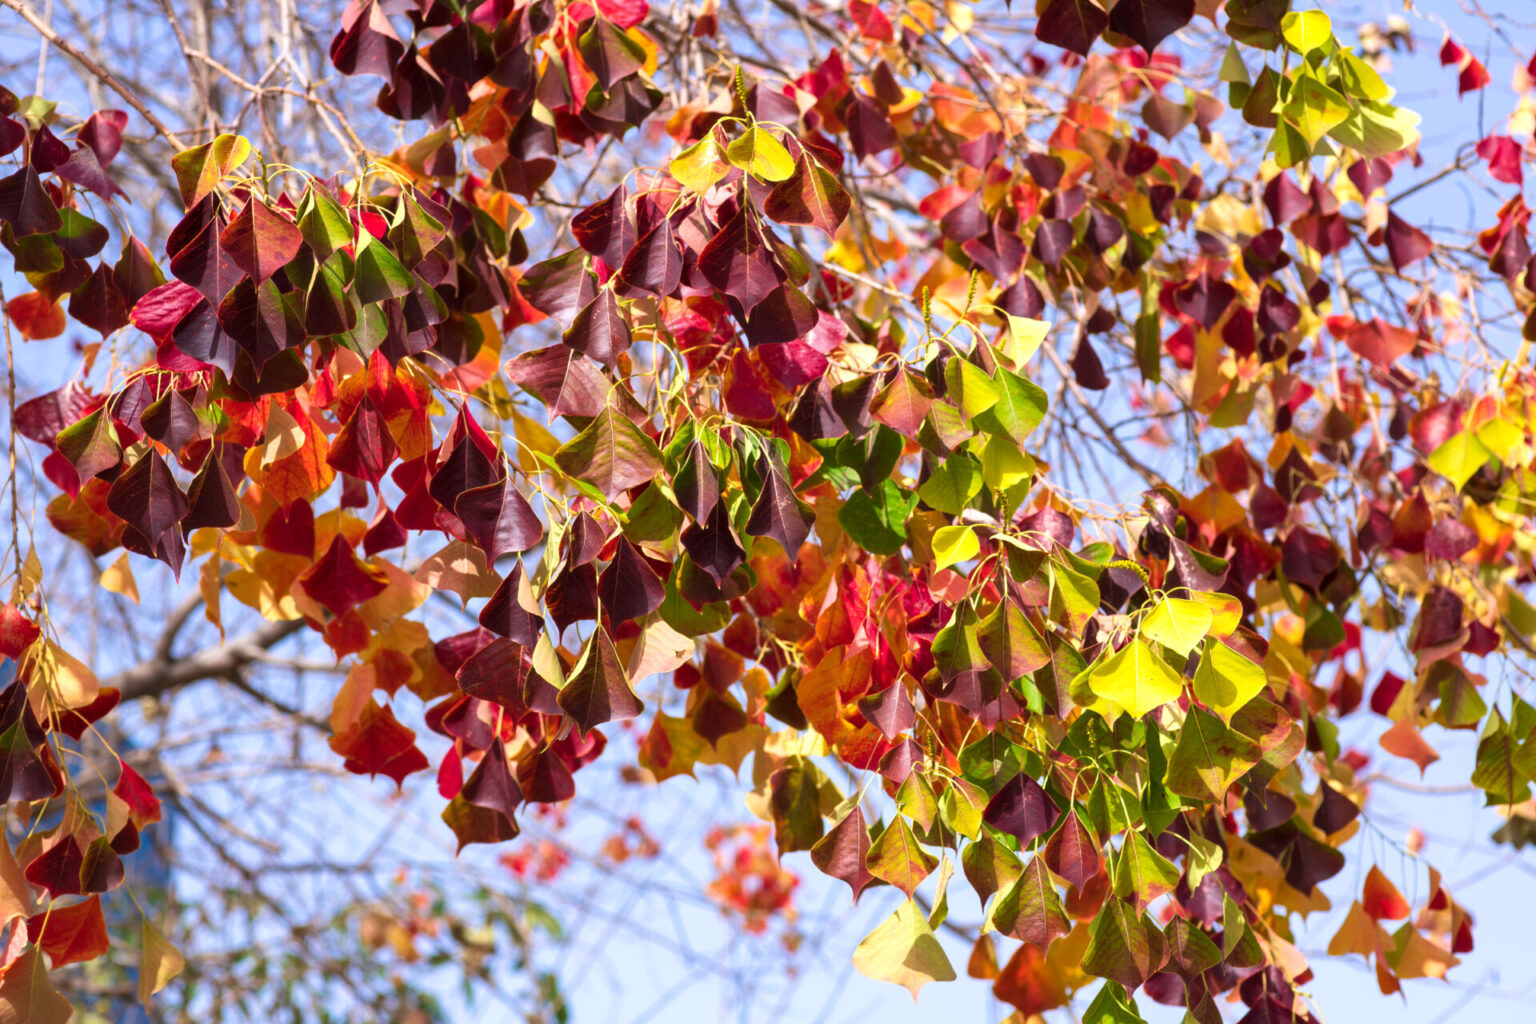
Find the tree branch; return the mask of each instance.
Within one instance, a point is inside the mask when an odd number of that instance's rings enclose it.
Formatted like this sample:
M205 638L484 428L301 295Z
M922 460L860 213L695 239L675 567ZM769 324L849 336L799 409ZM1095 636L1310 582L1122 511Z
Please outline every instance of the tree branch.
M303 618L267 623L222 645L179 658L159 654L147 661L103 681L103 685L119 689L125 702L137 698L158 696L173 689L210 678L233 679L250 663L262 660L269 648L305 627Z
M73 44L62 38L48 23L32 12L23 0L0 0L0 4L15 11L35 29L50 43L80 64L95 77L121 97L178 150L184 150L189 147L155 115L142 101L123 85L104 67Z

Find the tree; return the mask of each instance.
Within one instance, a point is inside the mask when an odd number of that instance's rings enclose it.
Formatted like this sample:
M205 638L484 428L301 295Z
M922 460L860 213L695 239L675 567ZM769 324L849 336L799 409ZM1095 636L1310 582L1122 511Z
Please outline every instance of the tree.
M1380 71L1409 33L1393 23L1346 47L1327 14L1269 0L1042 0L1035 9L854 1L836 8L769 0L767 16L708 0L676 20L637 0L353 1L330 22L214 26L197 3L193 40L171 4L159 46L187 61L190 107L106 63L20 0L0 0L80 69L93 112L78 118L41 96L1 95L0 237L30 291L8 296L8 327L28 343L88 330L79 374L62 388L12 402L11 430L39 446L50 527L104 562L100 585L123 595L153 574L198 580L150 656L101 682L60 610L72 584L21 542L20 466L11 473L11 601L0 612L0 650L20 667L1 699L5 798L26 832L0 862L9 943L0 982L0 1020L67 1019L56 972L110 953L100 908L162 804L112 739L121 703L221 678L328 738L334 767L423 789L432 770L457 844L516 844L530 809L566 803L595 763L629 755L654 780L752 761L749 805L769 823L778 855L800 854L853 891L892 885L906 900L850 954L862 973L917 990L958 973L937 938L956 870L988 908L968 969L1027 1018L1088 992L1088 1020L1133 1019L1136 999L1171 1003L1210 1023L1230 992L1251 1020L1311 1019L1296 929L1342 869L1365 802L1364 757L1337 742L1348 715L1384 715L1383 755L1429 765L1441 729L1477 733L1473 786L1509 814L1503 841L1528 838L1536 713L1510 684L1532 649L1530 213L1516 192L1481 235L1432 234L1404 209L1413 193L1480 175L1518 186L1525 150L1505 133L1472 140L1443 171L1418 172L1420 130ZM1416 906L1374 865L1327 955L1367 957L1383 990L1449 970L1471 947L1471 917L1433 872ZM251 686L247 672L300 635L328 648L338 668L324 719ZM183 959L145 916L137 990L145 1001L176 977ZM199 613L217 630L241 606L263 621L219 645L178 654L177 635ZM1484 64L1447 35L1439 55L1465 94L1490 84ZM311 61L324 36L335 72L379 87L372 114Z

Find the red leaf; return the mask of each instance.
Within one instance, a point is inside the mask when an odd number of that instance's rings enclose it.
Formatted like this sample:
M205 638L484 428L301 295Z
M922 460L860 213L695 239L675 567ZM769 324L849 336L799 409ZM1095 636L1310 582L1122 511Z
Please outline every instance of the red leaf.
M0 654L13 659L19 659L24 651L30 647L40 636L40 629L35 623L25 617L14 604L8 603L0 607Z
M1522 151L1520 145L1507 135L1491 135L1478 142L1476 149L1477 155L1488 162L1490 176L1499 181L1516 185L1523 185L1523 174L1521 166Z
M1364 884L1361 904L1365 912L1376 920L1399 920L1408 917L1411 907L1398 890L1385 876L1378 867L1373 865L1368 874Z
M56 907L28 918L26 924L28 941L35 944L49 956L52 965L55 969L66 964L87 962L105 954L111 948L98 895L67 907Z
M355 556L350 545L338 533L324 555L299 577L298 583L305 593L339 618L355 607L383 592L388 585L370 573Z
M161 820L161 805L152 788L137 772L120 759L120 776L112 792L129 806L130 820L141 830L148 825Z
M1461 69L1458 79L1458 95L1464 95L1469 92L1480 90L1491 82L1491 77L1482 63L1474 58L1469 58L1466 63Z
M356 721L347 730L332 737L329 742L332 750L346 758L344 767L350 772L372 776L384 774L401 786L406 775L429 768L428 760L415 745L415 733L396 719L391 708L370 700Z

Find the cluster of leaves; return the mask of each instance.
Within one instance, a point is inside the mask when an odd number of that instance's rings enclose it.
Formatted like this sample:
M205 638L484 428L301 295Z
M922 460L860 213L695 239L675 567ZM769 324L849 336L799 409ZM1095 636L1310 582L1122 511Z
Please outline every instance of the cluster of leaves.
M1437 351L1444 309L1429 285L1371 319L1325 266L1346 256L1396 280L1439 250L1384 198L1417 133L1373 65L1340 43L1322 12L1237 0L1208 18L1231 38L1214 92L1168 93L1181 64L1158 48L1196 16L1189 0L1049 0L1038 15L1038 69L1063 75L1065 101L963 88L935 71L958 25L928 6L853 2L839 18L849 44L791 78L721 73L665 105L644 2L352 2L330 51L339 72L382 77L378 109L426 132L352 181L267 166L244 138L222 135L172 158L184 213L157 257L136 238L105 259L109 231L83 211L118 192L108 173L127 117L101 111L69 133L44 101L3 96L0 138L20 168L0 183L0 237L34 289L7 308L25 337L56 336L71 319L113 343L107 384L80 379L16 408L15 429L46 448L50 523L101 558L119 548L197 573L214 622L225 594L273 621L304 620L350 668L331 713L332 746L350 771L404 781L432 766L398 712L408 691L450 747L436 774L459 845L515 839L519 808L569 800L578 770L606 752L605 725L644 716L639 762L656 780L753 757L751 807L770 823L779 854L800 851L854 892L888 883L906 900L857 950L860 970L912 988L955 974L936 938L956 860L987 910L970 969L1027 1016L1105 978L1090 1019L1126 1019L1136 989L1211 1023L1229 992L1258 1020L1308 1019L1294 920L1328 905L1317 886L1340 872L1363 798L1361 753L1339 749L1336 719L1363 706L1362 628L1407 634L1405 665L1375 682L1368 707L1393 721L1382 748L1425 765L1435 756L1420 728L1481 729L1476 781L1496 804L1520 804L1536 779L1536 711L1516 697L1492 707L1463 658L1526 646L1536 627L1526 515L1535 485L1531 375L1515 370L1456 394L1404 367ZM45 970L74 955L51 937L121 879L121 860L158 813L152 792L125 765L102 820L76 801L55 749L109 712L118 699L58 643L30 562L0 616L0 646L22 669L1 697L5 799L23 810L63 796L69 811L0 862L0 894L13 929L0 998L66 1017ZM1110 389L1112 378L1177 397L1206 432L1256 430L1203 452L1198 493L1178 494L1104 430L1144 492L1107 517L1066 490L1035 439L1063 400ZM1435 881L1419 914L1376 872L1329 950L1372 958L1382 987L1444 971L1471 946L1470 918ZM526 237L557 163L600 141L655 128L675 145L665 168L642 168L568 221L573 247L530 265ZM1262 185L1213 189L1174 145L1193 128L1209 147L1229 105L1267 145ZM1515 286L1528 273L1527 208L1516 198L1481 241L1492 270ZM903 226L924 248L880 232L859 182L872 176L926 183ZM412 615L434 591L473 603L474 629L436 638ZM146 938L145 997L174 974L173 953ZM129 328L154 348L142 365L116 362ZM904 263L916 303L870 275ZM857 792L838 790L830 765L861 773ZM1021 943L1000 967L992 934ZM650 711L636 684L661 676ZM914 895L936 873L930 908ZM691 31L717 35L708 10ZM1075 324L1069 360L1054 348Z

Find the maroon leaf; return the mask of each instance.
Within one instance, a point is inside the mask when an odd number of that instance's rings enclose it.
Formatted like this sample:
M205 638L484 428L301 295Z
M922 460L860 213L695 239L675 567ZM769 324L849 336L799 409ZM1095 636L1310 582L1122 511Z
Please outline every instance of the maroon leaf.
M1040 14L1035 31L1038 39L1042 42L1058 46L1083 56L1087 55L1092 44L1110 25L1110 16L1096 0L1051 0Z
M634 245L624 257L614 288L627 297L637 297L644 294L669 295L676 291L682 281L683 255L669 219L664 217Z
M1055 824L1061 812L1039 784L1025 772L1019 772L999 789L987 804L982 819L993 828L1012 835L1025 845L1049 831Z
M544 531L533 508L507 477L466 491L458 497L453 509L474 542L494 561L505 553L527 551L543 539Z
M1434 250L1434 244L1428 234L1389 211L1388 218L1384 234L1389 257L1395 270L1400 272L1406 267L1428 256Z
M871 844L861 808L856 805L810 848L811 861L825 874L850 885L855 903L866 888L880 882L866 868L867 855Z
M493 742L460 790L459 796L467 803L499 815L504 821L504 831L508 829L516 834L515 810L522 801L523 795L506 759L503 744L498 740Z
M340 30L331 42L329 54L333 64L344 74L370 73L388 79L393 77L394 70L404 53L404 47L381 7L373 0L351 0L342 16Z
M481 612L478 621L482 627L525 647L532 649L543 626L543 619L526 581L522 560L517 560Z
M0 181L0 220L10 225L17 237L59 231L63 225L58 209L42 184L34 167L29 164Z
M710 577L717 586L722 586L727 578L744 560L745 554L732 531L726 504L718 500L705 521L695 523L682 532L681 539L683 546L696 565Z
M660 607L665 597L665 583L627 538L620 536L613 558L600 575L598 582L598 593L602 606L615 626L631 619L643 618Z
M530 305L541 312L560 321L563 326L569 327L576 314L596 296L596 281L587 267L587 257L581 249L574 249L566 253L543 261L527 269L517 283L518 290Z
M1150 55L1163 40L1186 26L1195 15L1195 0L1121 0L1109 14L1109 29L1132 38Z
M506 364L505 370L511 380L541 400L548 409L550 418L561 415L590 418L598 416L604 408L612 386L593 361L562 343L547 348L521 354Z
M769 465L767 459L760 459L758 469L763 478L763 485L744 530L749 536L770 537L781 546L792 563L797 562L801 546L809 535L814 516L810 509L795 494L793 488L776 466Z
M832 236L851 210L851 198L834 175L819 164L807 153L802 153L791 176L775 186L764 203L764 213L773 220L786 225L811 225Z
M1049 839L1042 853L1052 871L1073 885L1080 888L1100 871L1100 847L1088 827L1084 825L1075 811L1067 814L1061 828Z
M202 436L204 427L191 405L181 393L173 389L167 389L163 395L144 409L140 416L140 422L147 434L164 445L173 453L177 453L188 444Z
M673 479L673 489L680 507L698 523L706 522L719 499L718 479L714 468L702 443L695 440L689 447L680 470Z
M637 717L644 709L644 705L631 687L608 632L599 624L558 696L559 707L573 719L584 733L606 722Z
M191 483L188 496L188 510L182 521L185 529L189 531L205 526L223 528L235 525L241 519L238 495L224 468L216 445Z
M735 214L706 245L699 256L699 268L710 284L739 302L744 313L748 314L784 280L786 275L774 258L748 203L742 201Z
M257 284L264 282L296 256L303 240L297 226L253 197L220 234L219 243L232 260Z
M244 274L242 268L219 243L220 225L218 217L203 215L201 207L197 207L184 218L183 224L198 225L198 230L171 256L170 267L175 277L196 289L212 304L217 305ZM174 231L172 241L180 240Z
M164 534L178 523L189 509L188 500L178 487L168 467L158 454L152 450L146 452L114 481L108 493L107 506L112 512L131 526L153 547Z
M68 308L70 316L84 325L98 331L104 338L129 323L126 301L118 288L107 265L103 263L98 265L86 282L72 292Z
M856 157L860 161L894 148L897 142L897 135L884 105L860 93L853 93L842 116L848 127L850 142Z
M625 211L627 191L622 182L605 198L579 212L571 221L571 233L583 249L602 260L610 269L620 266L634 243L634 228Z
M217 314L219 325L251 359L252 368L259 375L270 359L289 349L302 345L307 338L299 297L296 293L282 293L271 280L256 284L247 277L234 286L220 303Z
M620 311L613 290L605 288L590 302L577 313L563 337L565 344L598 362L611 366L628 350L631 343L631 334L628 323Z
M1034 237L1032 248L1034 255L1049 267L1057 268L1073 243L1074 233L1071 222L1063 219L1050 219L1042 222L1039 226Z

